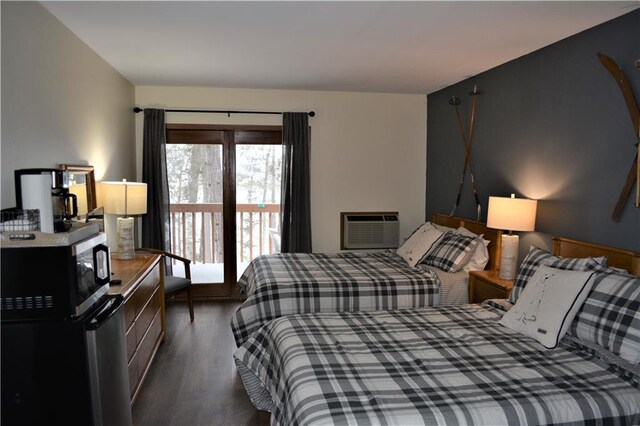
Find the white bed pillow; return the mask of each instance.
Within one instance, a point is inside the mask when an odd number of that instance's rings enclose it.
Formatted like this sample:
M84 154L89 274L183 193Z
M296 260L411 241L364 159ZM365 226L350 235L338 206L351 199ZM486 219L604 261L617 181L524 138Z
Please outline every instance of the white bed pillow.
M480 271L484 270L489 260L488 244L489 245L491 240L486 240L483 238L483 234L479 235L476 234L463 227L459 227L456 232L464 235L478 238L483 244L478 244L467 264L461 269L466 272L473 271Z
M463 271L467 272L474 271L480 271L484 270L489 261L489 256L488 245L491 241L480 238L478 239L481 241L476 248L471 258L467 264L463 267Z
M420 261L443 235L444 234L428 221L410 235L410 237L404 242L402 246L397 249L397 254L401 256L410 266L415 267Z
M540 266L520 295L516 303L502 318L499 323L506 327L535 339L545 347L550 349L555 348L570 326L574 318L587 297L594 282L592 278L594 273L590 271L584 272L557 269L546 266Z

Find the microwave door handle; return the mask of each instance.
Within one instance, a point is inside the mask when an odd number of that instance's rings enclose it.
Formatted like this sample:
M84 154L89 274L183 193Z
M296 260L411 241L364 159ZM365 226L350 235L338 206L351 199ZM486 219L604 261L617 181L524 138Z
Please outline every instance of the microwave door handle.
M111 274L110 270L109 247L103 244L100 244L95 246L93 250L94 272L94 278L96 283L103 285L109 283Z

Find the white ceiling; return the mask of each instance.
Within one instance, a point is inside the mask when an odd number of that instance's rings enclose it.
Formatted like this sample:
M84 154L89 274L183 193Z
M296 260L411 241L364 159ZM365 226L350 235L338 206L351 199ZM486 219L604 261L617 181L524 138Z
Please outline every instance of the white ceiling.
M429 93L533 51L603 22L629 12L639 5L638 1L620 2L613 1L475 2L330 2L326 1L306 2L123 1L42 2L56 17L135 85L196 86L413 93Z

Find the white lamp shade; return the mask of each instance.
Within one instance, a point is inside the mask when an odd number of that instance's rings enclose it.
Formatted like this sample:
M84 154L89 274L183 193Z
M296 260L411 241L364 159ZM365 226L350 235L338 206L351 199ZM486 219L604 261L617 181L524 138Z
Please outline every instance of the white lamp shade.
M87 186L85 182L80 184L74 184L69 186L69 193L76 195L77 200L78 212L78 216L82 216L88 214L87 190Z
M533 231L535 228L537 205L537 200L511 198L505 197L493 197L489 197L488 210L487 227L497 229L512 231Z
M105 214L126 215L124 216L143 214L147 213L147 184L143 183L120 181L103 181L100 185L99 197L100 195L99 205L103 205Z

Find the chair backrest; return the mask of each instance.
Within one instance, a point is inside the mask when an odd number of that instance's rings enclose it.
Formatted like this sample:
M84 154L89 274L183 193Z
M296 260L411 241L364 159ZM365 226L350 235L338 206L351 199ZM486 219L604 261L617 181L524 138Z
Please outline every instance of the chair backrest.
M272 243L276 252L280 253L280 234L277 228L269 228L269 232Z

